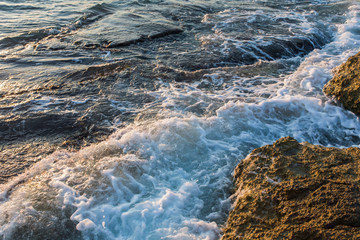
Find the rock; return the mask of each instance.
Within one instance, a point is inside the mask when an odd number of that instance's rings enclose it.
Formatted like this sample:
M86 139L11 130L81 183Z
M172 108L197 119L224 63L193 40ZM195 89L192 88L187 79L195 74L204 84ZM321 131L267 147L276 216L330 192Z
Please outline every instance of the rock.
M350 57L347 61L338 68L332 80L327 83L324 87L323 90L326 95L332 97L337 102L343 105L346 109L350 110L356 114L360 116L360 52L354 56Z
M342 239L360 239L360 193L359 180L360 148L338 149L312 145L308 143L299 143L293 138L287 137L280 139L273 144L256 149L251 153L236 167L234 175L237 189L234 195L235 200L234 207L223 230L223 239Z

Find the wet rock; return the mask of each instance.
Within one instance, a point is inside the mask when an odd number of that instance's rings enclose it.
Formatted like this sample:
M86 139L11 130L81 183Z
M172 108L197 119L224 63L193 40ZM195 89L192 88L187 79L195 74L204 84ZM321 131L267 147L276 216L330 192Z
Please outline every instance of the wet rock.
M336 102L342 104L346 109L350 110L356 114L360 116L360 52L354 56L350 57L347 61L338 68L332 80L331 80L325 85L323 90L326 95L333 98Z
M122 61L100 65L92 65L78 70L74 70L60 77L37 82L35 86L21 87L5 94L0 99L0 184L4 183L10 179L22 173L36 162L59 149L75 150L93 143L105 140L115 129L114 125L121 126L133 121L139 108L156 99L144 91L155 88L152 73L153 66L129 61Z
M165 37L165 36L182 33L183 31L182 27L176 22L163 16L156 11L149 15L149 10L142 10L141 8L133 11L122 11L124 10L117 11L113 14L105 16L107 18L95 19L96 23L92 24L86 28L79 28L74 35L65 36L67 39L80 47L86 49L95 49L100 48L109 49L120 48L134 44ZM109 22L114 23L109 26Z
M360 148L339 149L317 146L306 143L300 143L289 137L277 140L274 144L256 149L243 160L237 167L234 175L236 183L236 188L234 208L231 212L223 232L223 239L342 239L360 239L360 209L359 164Z

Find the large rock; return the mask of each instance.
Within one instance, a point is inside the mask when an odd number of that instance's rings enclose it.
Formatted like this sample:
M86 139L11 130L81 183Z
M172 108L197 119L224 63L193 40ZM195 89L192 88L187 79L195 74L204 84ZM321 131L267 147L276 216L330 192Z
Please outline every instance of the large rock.
M234 207L223 230L223 239L350 239L360 239L360 187L359 183L360 149L356 148L340 149L317 146L306 143L300 143L289 137L277 140L274 144L256 149L243 160L237 167L234 174L237 189L234 195L235 200Z
M326 95L331 97L335 99L338 103L342 104L345 108L354 112L355 114L360 115L360 52L354 56L350 57L347 61L338 68L332 80L325 85L323 90Z

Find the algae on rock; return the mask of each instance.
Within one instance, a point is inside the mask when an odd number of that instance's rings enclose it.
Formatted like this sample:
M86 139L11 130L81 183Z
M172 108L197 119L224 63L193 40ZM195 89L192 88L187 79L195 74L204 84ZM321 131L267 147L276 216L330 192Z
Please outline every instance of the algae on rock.
M273 144L256 149L251 153L236 167L234 176L236 183L237 191L234 195L235 200L234 207L223 230L223 239L342 239L360 239L360 187L359 182L360 148L341 149L318 146L307 143L300 144L293 138L287 137L280 139Z

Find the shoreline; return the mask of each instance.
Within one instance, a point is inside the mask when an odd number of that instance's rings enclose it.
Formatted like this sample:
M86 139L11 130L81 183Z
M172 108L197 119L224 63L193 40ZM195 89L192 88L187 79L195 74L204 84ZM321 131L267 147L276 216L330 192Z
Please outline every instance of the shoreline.
M355 147L345 148L330 148L305 142L301 144L291 137L279 138L275 143L254 149L249 155L238 164L234 172L234 179L236 187L236 193L232 195L234 203L225 227L223 229L224 234L221 239L343 239L360 239L360 207L359 194L360 190L358 186L360 175L358 168L360 156L360 148ZM324 87L323 92L335 102L359 116L360 76L360 52L337 68L335 75Z

